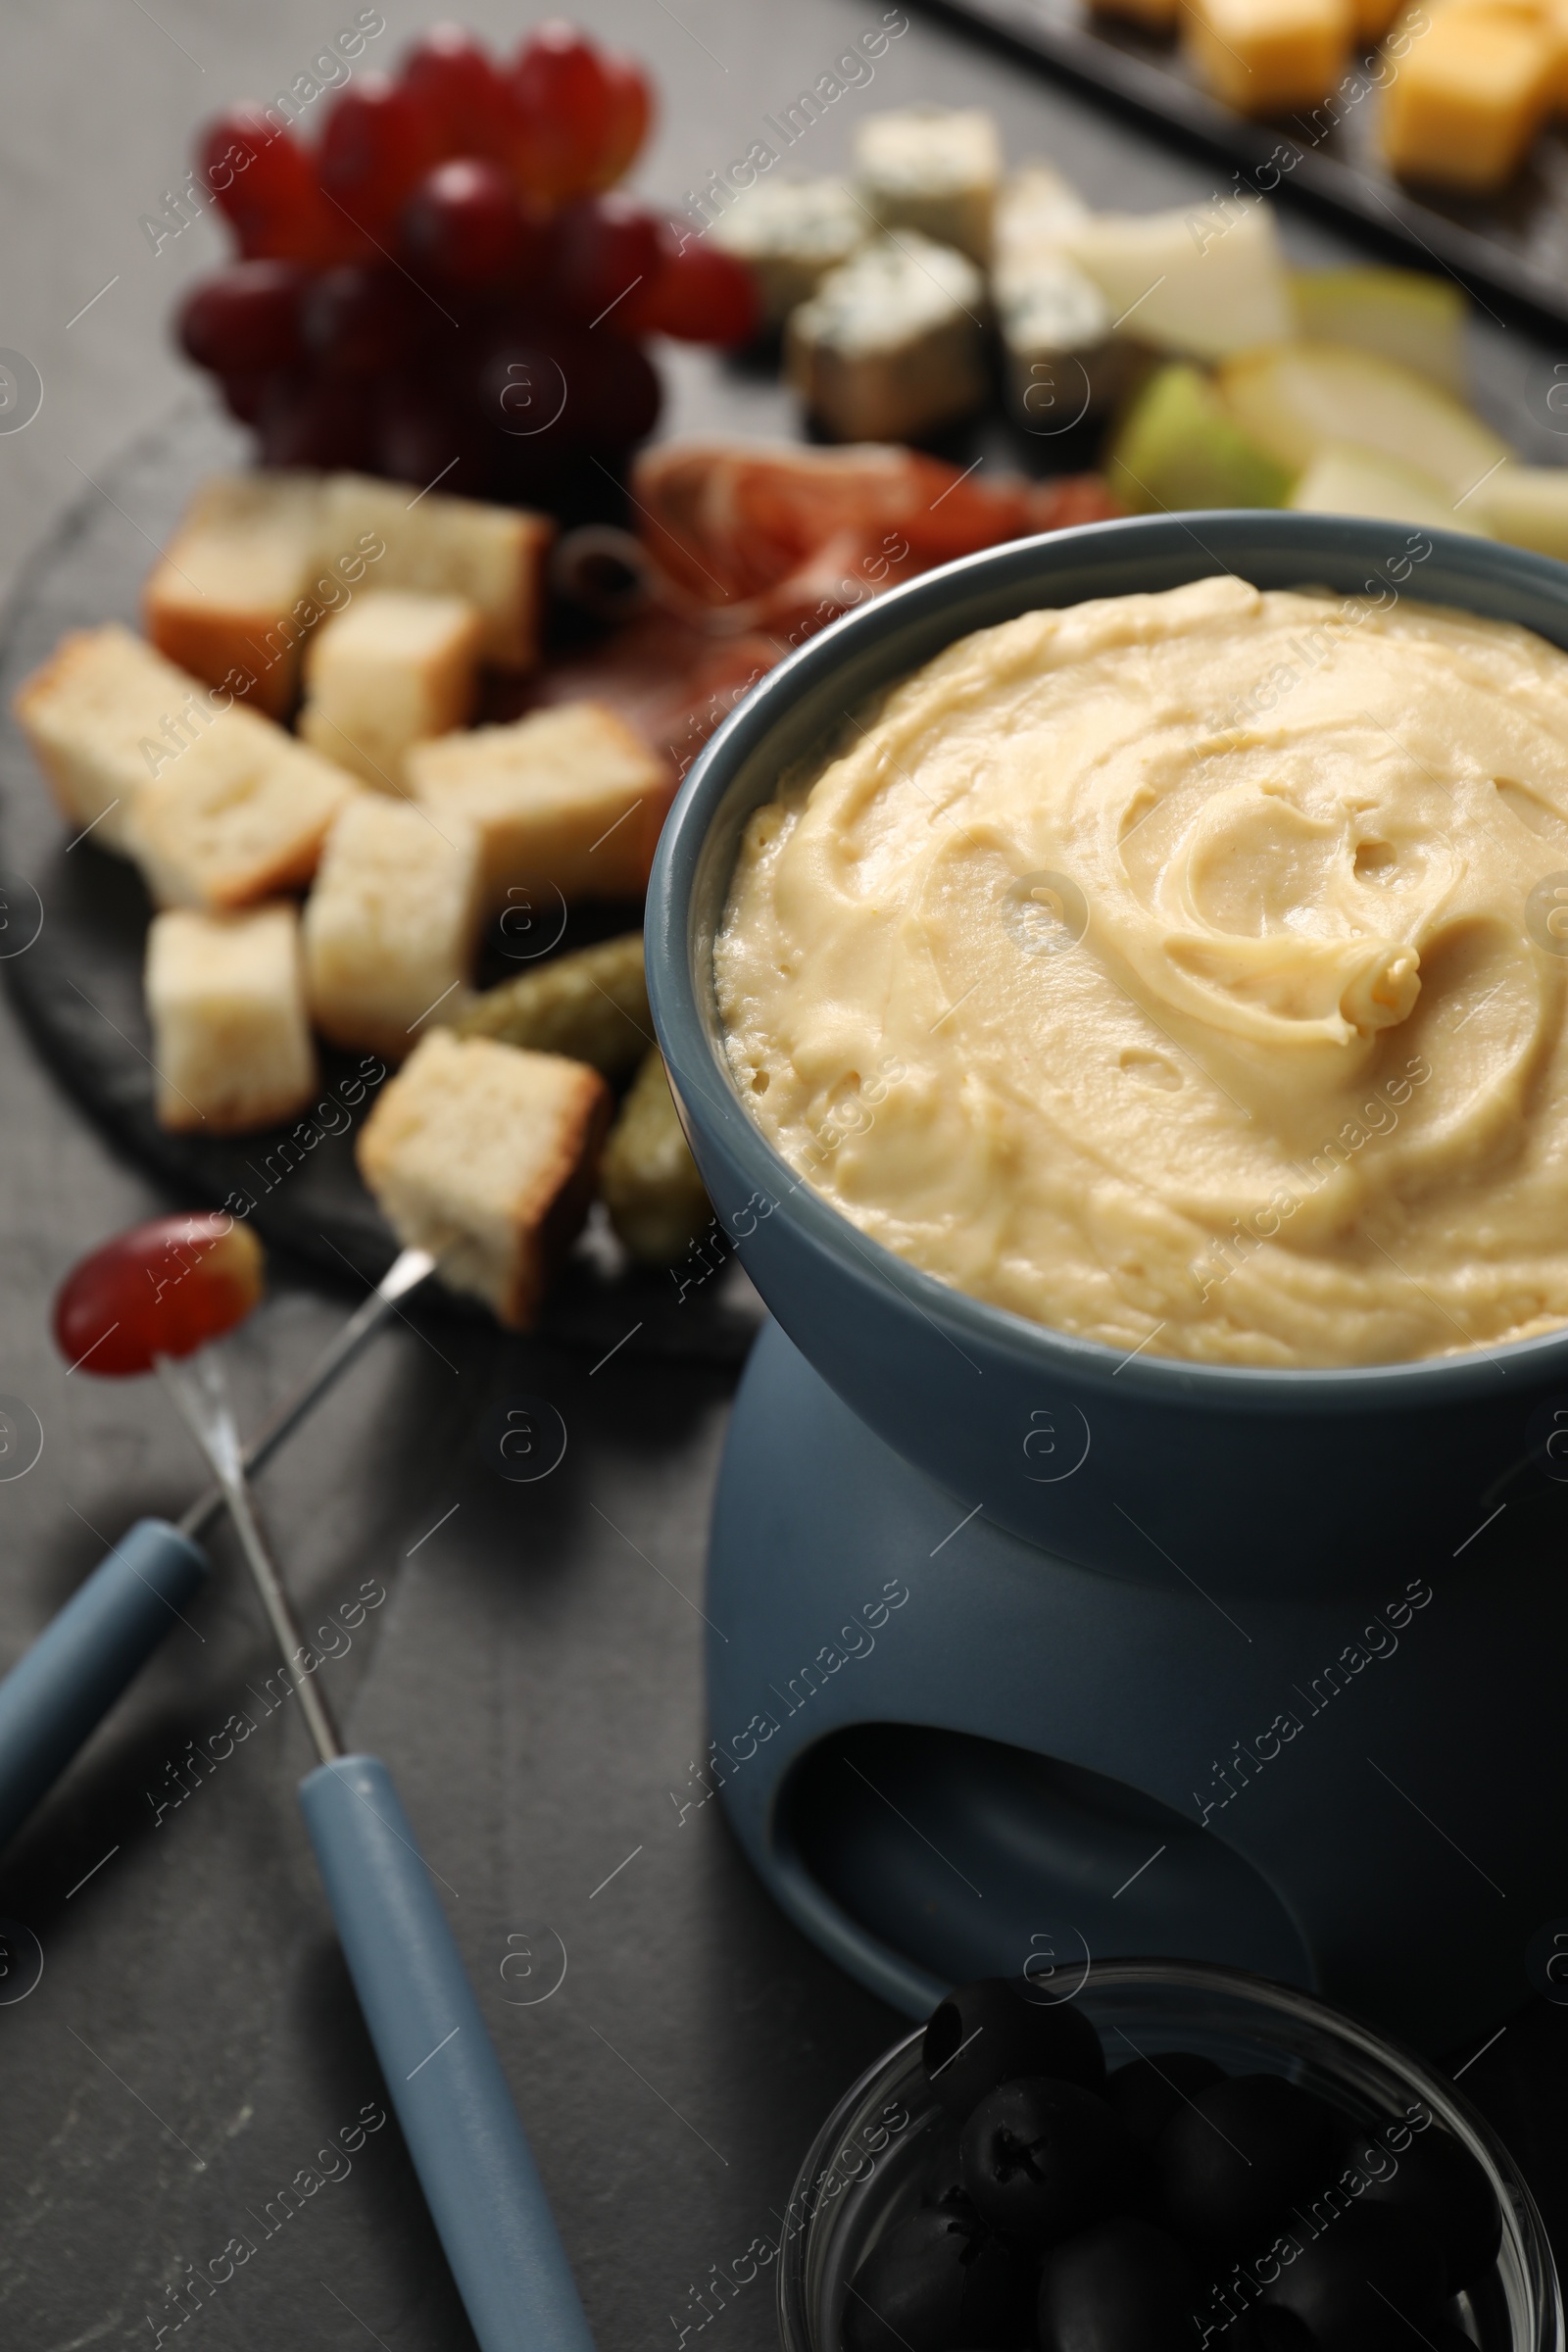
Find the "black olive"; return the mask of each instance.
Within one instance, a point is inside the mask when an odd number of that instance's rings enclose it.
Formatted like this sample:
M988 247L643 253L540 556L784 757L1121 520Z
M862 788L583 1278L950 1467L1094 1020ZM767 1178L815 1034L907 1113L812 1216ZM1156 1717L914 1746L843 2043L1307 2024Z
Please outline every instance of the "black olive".
M1294 2314L1282 2308L1264 2307L1250 2309L1224 2329L1223 2333L1209 2339L1214 2352L1314 2352L1313 2339L1304 2326Z
M1291 2312L1303 2323L1319 2352L1403 2352L1426 2328L1444 2299L1444 2260L1437 2236L1427 2224L1392 2207L1370 2208L1364 2201L1335 2215L1298 2256L1264 2288L1264 2306Z
M939 2208L921 2208L891 2229L860 2266L847 2293L842 2322L844 2352L954 2352L955 2346L983 2345L995 2352L1009 2352L1031 2341L1038 2266L960 2217Z
M1177 2234L1213 2253L1250 2255L1289 2223L1290 2208L1322 2192L1333 2176L1344 2121L1322 2102L1277 2075L1231 2077L1201 2091L1177 2111L1159 2137L1155 2150L1160 2217Z
M1194 2352L1193 2310L1197 2281L1191 2259L1175 2239L1144 2220L1124 2217L1101 2225L1054 2248L1047 2256L1039 2297L1038 2322L1041 2352Z
M1099 2036L1084 2015L1069 2003L1040 1997L1025 1978L979 1980L956 1988L935 2009L925 2029L921 2055L931 2088L949 2112L962 2119L998 2083L1024 2076L1046 2075L1098 2092L1104 2088L1105 2067Z
M928 2160L920 2177L919 2201L922 2206L949 2209L976 2220L972 2203L962 2186L958 2146L956 2140Z
M1138 2143L1151 2151L1163 2129L1181 2107L1200 2092L1226 2078L1216 2063L1196 2053L1171 2051L1139 2058L1115 2071L1108 2079L1105 2094Z
M1414 2214L1431 2224L1443 2247L1448 2291L1457 2292L1476 2282L1495 2262L1501 2239L1502 2217L1499 2204L1482 2169L1451 2133L1434 2126L1412 2136L1404 2151L1390 2150L1385 2139L1360 2135L1351 2143L1348 2161L1372 2180L1361 2201Z
M1009 2237L1032 2244L1052 2244L1138 2202L1145 2184L1143 2162L1123 2124L1107 2104L1077 2084L1034 2076L1001 2085L980 2102L966 2124L960 2141L961 2181L983 2221Z

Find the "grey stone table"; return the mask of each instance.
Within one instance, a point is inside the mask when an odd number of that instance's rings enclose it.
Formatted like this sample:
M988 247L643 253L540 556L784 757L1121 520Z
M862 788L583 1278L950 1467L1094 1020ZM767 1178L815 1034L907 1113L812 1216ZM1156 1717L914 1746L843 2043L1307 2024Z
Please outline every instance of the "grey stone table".
M479 1324L418 1314L394 1324L264 1482L264 1501L312 1632L339 1654L322 1670L353 1738L392 1762L530 2130L604 2352L704 2341L741 2350L774 2341L768 2272L741 2286L822 2112L899 2024L803 1942L770 1906L710 1807L680 1814L705 1735L699 1666L705 1525L733 1376L722 1368L506 1339ZM268 1709L269 1646L222 1539L215 1583L0 1866L0 1913L38 1939L42 1979L0 1979L0 2342L50 2352L176 2341L234 2352L380 2343L392 2352L452 2352L469 2339L395 2130L359 2022L293 1802L308 1744L287 1703ZM312 3L23 1L0 31L0 176L8 217L3 344L26 351L45 381L44 410L24 434L0 437L0 563L8 579L70 500L94 496L117 451L190 395L162 326L173 293L219 250L207 221L155 258L135 223L182 169L191 121L231 95L292 78L330 24ZM14 1659L135 1511L180 1507L195 1462L155 1393L66 1377L47 1342L48 1298L63 1269L98 1237L174 1202L105 1143L0 1004L0 1386L38 1415L45 1446L28 1475L0 1483L0 1667ZM677 199L882 13L872 0L682 0L649 9L590 0L587 21L652 61L665 100L643 184ZM1214 172L927 19L915 19L863 88L835 103L800 168L833 169L867 103L974 98L997 108L1012 152L1053 154L1096 202L1138 207L1201 199ZM1544 2007L1521 2015L1464 2078L1515 2142L1568 2248L1568 2028ZM270 1303L233 1348L243 1401L258 1416L328 1334L352 1295L279 1261ZM1503 321L1480 321L1476 347L1488 410L1536 455L1557 451L1547 396L1557 356ZM537 1486L508 1485L484 1461L478 1436L491 1403L520 1391L553 1400L570 1433L562 1468ZM669 430L736 414L705 362L672 359ZM241 1710L258 1728L211 1770L189 1762ZM1294 252L1326 262L1347 249L1304 218L1286 220ZM745 393L753 422L785 424L781 396L760 384ZM220 2270L245 2256L202 2303L180 2290L191 2267ZM420 12L389 3L386 56L416 28ZM495 37L516 37L513 15L490 1L469 13Z

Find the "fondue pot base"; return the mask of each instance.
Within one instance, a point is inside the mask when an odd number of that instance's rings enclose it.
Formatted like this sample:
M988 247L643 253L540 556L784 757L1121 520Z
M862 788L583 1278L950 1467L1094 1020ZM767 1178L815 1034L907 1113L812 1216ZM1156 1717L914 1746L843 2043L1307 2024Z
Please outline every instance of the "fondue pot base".
M1344 1532L1352 1574L1336 1592L1282 1598L1277 1587L1206 1589L1199 1559L1174 1587L1071 1564L989 1522L982 1498L951 1493L873 1435L769 1322L741 1386L716 1494L708 1583L710 1755L690 1793L715 1792L752 1862L794 1922L852 1974L910 2015L926 2011L954 1981L1022 1971L1070 1994L1089 1959L1153 1954L1236 1965L1302 1986L1432 2050L1451 2050L1495 2026L1543 1984L1526 1971L1558 1926L1568 1953L1568 1781L1554 1725L1568 1645L1567 1490L1533 1472L1496 1519L1449 1558L1376 1548L1358 1564L1354 1524Z

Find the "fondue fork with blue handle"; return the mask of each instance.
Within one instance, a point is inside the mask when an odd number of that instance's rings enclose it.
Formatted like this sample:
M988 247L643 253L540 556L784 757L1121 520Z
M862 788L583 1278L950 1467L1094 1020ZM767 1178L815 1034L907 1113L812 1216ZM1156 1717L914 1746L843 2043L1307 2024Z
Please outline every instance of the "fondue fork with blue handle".
M150 1516L133 1523L0 1683L0 1849L9 1841L171 1629L207 1577L210 1563L195 1540L225 1505L222 1490L209 1486L176 1523ZM436 1261L423 1250L406 1250L338 1332L300 1385L260 1432L244 1454L247 1473L259 1469L303 1421L398 1304L429 1277Z

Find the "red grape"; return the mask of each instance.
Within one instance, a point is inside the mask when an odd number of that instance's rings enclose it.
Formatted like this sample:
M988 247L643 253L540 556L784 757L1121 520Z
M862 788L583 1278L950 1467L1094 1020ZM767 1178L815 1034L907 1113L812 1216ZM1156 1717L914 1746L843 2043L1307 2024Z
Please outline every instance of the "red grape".
M336 372L373 372L401 363L415 351L432 322L441 326L440 317L398 270L383 266L344 265L319 273L307 288L302 305L302 332L307 349L329 370Z
M538 27L513 67L510 88L517 123L512 165L526 187L547 201L558 202L603 190L627 167L646 129L651 104L647 81L628 61L606 58L586 35L558 20Z
M473 417L466 414L447 389L414 375L384 385L378 408L373 454L374 470L422 489L439 479L442 495L483 496L487 485L485 435Z
M606 86L606 123L597 186L602 189L612 187L624 175L644 143L653 116L653 93L648 78L634 62L612 52L601 61Z
M389 244L398 213L411 188L432 163L435 143L422 114L411 97L380 74L368 73L339 95L323 128L318 165L319 187L370 244Z
M185 297L177 315L176 337L188 357L200 367L224 374L266 371L294 365L301 358L300 310L307 277L295 264L277 260L248 260L233 264L213 277L198 282Z
M557 240L553 275L561 302L572 317L591 321L619 307L640 282L646 282L661 269L660 222L626 197L614 193L577 200L561 211L556 223Z
M228 414L238 421L249 426L257 426L265 408L279 386L280 378L274 373L240 372L218 375L219 390Z
M613 333L609 323L584 338L564 360L569 368L567 419L572 427L570 438L577 446L595 450L627 450L647 438L659 416L662 394L661 379L640 346Z
M317 259L320 256L327 228L311 160L287 127L276 124L257 101L243 101L219 116L200 135L197 145L197 173L231 225L242 258Z
M468 157L440 164L416 185L403 210L400 226L402 250L415 272L426 271L447 284L469 291L502 287L521 273L537 243L509 177L496 163Z
M401 74L402 86L424 118L439 159L459 156L505 157L509 149L512 123L511 108L503 77L482 45L459 25L445 22L432 27L406 53Z
M282 377L265 403L257 425L263 466L279 468L360 469L372 444L374 417L372 388L355 376L330 375L308 381Z
M250 1228L221 1213L195 1213L153 1219L114 1238L74 1266L56 1296L52 1327L57 1348L71 1365L99 1376L120 1377L149 1372L158 1354L180 1358L226 1333L246 1317L262 1297L264 1261L263 1248Z
M557 322L538 322L498 335L479 374L480 413L512 439L560 450L627 448L647 436L658 416L662 394L658 376L640 349L606 326L594 332Z
M748 343L759 330L760 312L755 279L742 262L691 235L682 244L667 226L662 232L662 262L657 272L630 296L617 316L617 325L627 334L662 333L678 339L734 347Z

